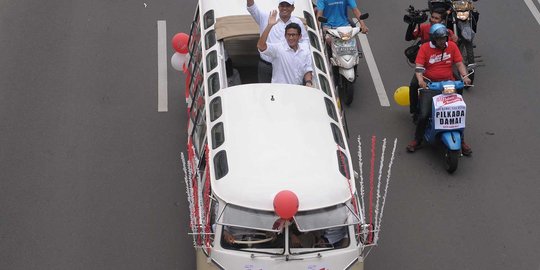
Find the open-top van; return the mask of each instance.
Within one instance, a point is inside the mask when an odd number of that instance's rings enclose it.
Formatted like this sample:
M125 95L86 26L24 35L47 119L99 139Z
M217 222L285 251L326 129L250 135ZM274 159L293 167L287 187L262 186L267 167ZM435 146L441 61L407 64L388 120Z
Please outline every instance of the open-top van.
M191 215L191 229L197 256L197 269L269 269L363 269L363 259L373 244L374 230L365 220L362 201L356 187L350 152L339 107L311 1L296 0L294 14L304 21L308 33L313 64L313 88L299 85L257 83L256 78L259 55L256 46L260 29L246 10L246 0L199 0L190 32L188 75L186 90L189 120L188 129L188 158L185 171L188 198ZM241 84L232 86L226 75L226 59L231 60L241 79ZM277 8L278 0L256 0L257 5L268 12Z

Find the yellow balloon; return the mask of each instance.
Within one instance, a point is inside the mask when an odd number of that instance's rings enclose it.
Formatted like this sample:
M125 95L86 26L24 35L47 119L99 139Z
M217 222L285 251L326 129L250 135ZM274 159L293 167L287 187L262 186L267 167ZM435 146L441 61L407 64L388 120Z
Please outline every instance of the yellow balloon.
M397 104L403 106L408 106L410 105L409 94L409 87L407 86L402 86L398 88L397 89L394 94L394 99Z

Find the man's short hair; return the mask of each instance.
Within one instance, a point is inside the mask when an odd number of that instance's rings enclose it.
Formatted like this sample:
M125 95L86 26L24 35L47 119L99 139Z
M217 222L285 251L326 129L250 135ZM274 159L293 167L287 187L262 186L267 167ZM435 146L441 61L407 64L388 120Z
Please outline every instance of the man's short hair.
M291 29L296 29L299 35L303 34L301 32L301 28L298 24L293 22L293 23L288 24L285 29L285 32L287 32L287 30L293 28Z
M441 18L442 20L446 20L447 14L446 10L443 8L436 8L431 11L431 14L436 13L441 15Z

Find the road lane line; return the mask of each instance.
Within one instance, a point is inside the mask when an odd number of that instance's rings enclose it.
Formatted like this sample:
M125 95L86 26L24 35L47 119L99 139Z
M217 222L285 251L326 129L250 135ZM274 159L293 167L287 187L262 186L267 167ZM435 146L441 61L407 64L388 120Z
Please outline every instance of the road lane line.
M532 14L536 20L539 25L540 25L540 13L536 7L532 0L524 0L525 3L530 10ZM537 0L539 3L540 5L540 0Z
M167 72L167 54L166 31L166 21L162 20L157 20L158 40L158 47L157 45L158 53L158 112L168 112L168 97Z
M375 87L381 106L387 107L390 106L389 102L382 80L376 63L368 41L367 35L361 34L360 33L359 38L364 56L367 62Z

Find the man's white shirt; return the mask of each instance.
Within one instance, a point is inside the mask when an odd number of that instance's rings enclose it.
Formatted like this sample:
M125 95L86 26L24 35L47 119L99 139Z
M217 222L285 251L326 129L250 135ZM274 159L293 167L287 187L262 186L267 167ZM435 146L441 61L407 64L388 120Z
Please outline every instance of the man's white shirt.
M309 48L309 38L308 33L304 26L303 22L299 18L295 16L291 16L287 22L282 21L278 15L278 20L277 24L272 27L269 34L267 39L267 43L277 43L285 41L285 28L288 24L292 22L296 23L300 26L302 35L301 40L298 42L307 48ZM265 12L260 9L255 3L253 5L247 8L248 11L257 23L259 27L260 34L262 34L267 26L269 17L269 12ZM261 58L267 62L271 62L269 58L261 53Z
M284 40L277 43L267 43L267 49L261 53L261 57L267 57L272 64L272 83L280 83L301 85L303 81L304 75L308 72L313 71L311 55L310 51L303 46L298 45L298 48L295 52Z

